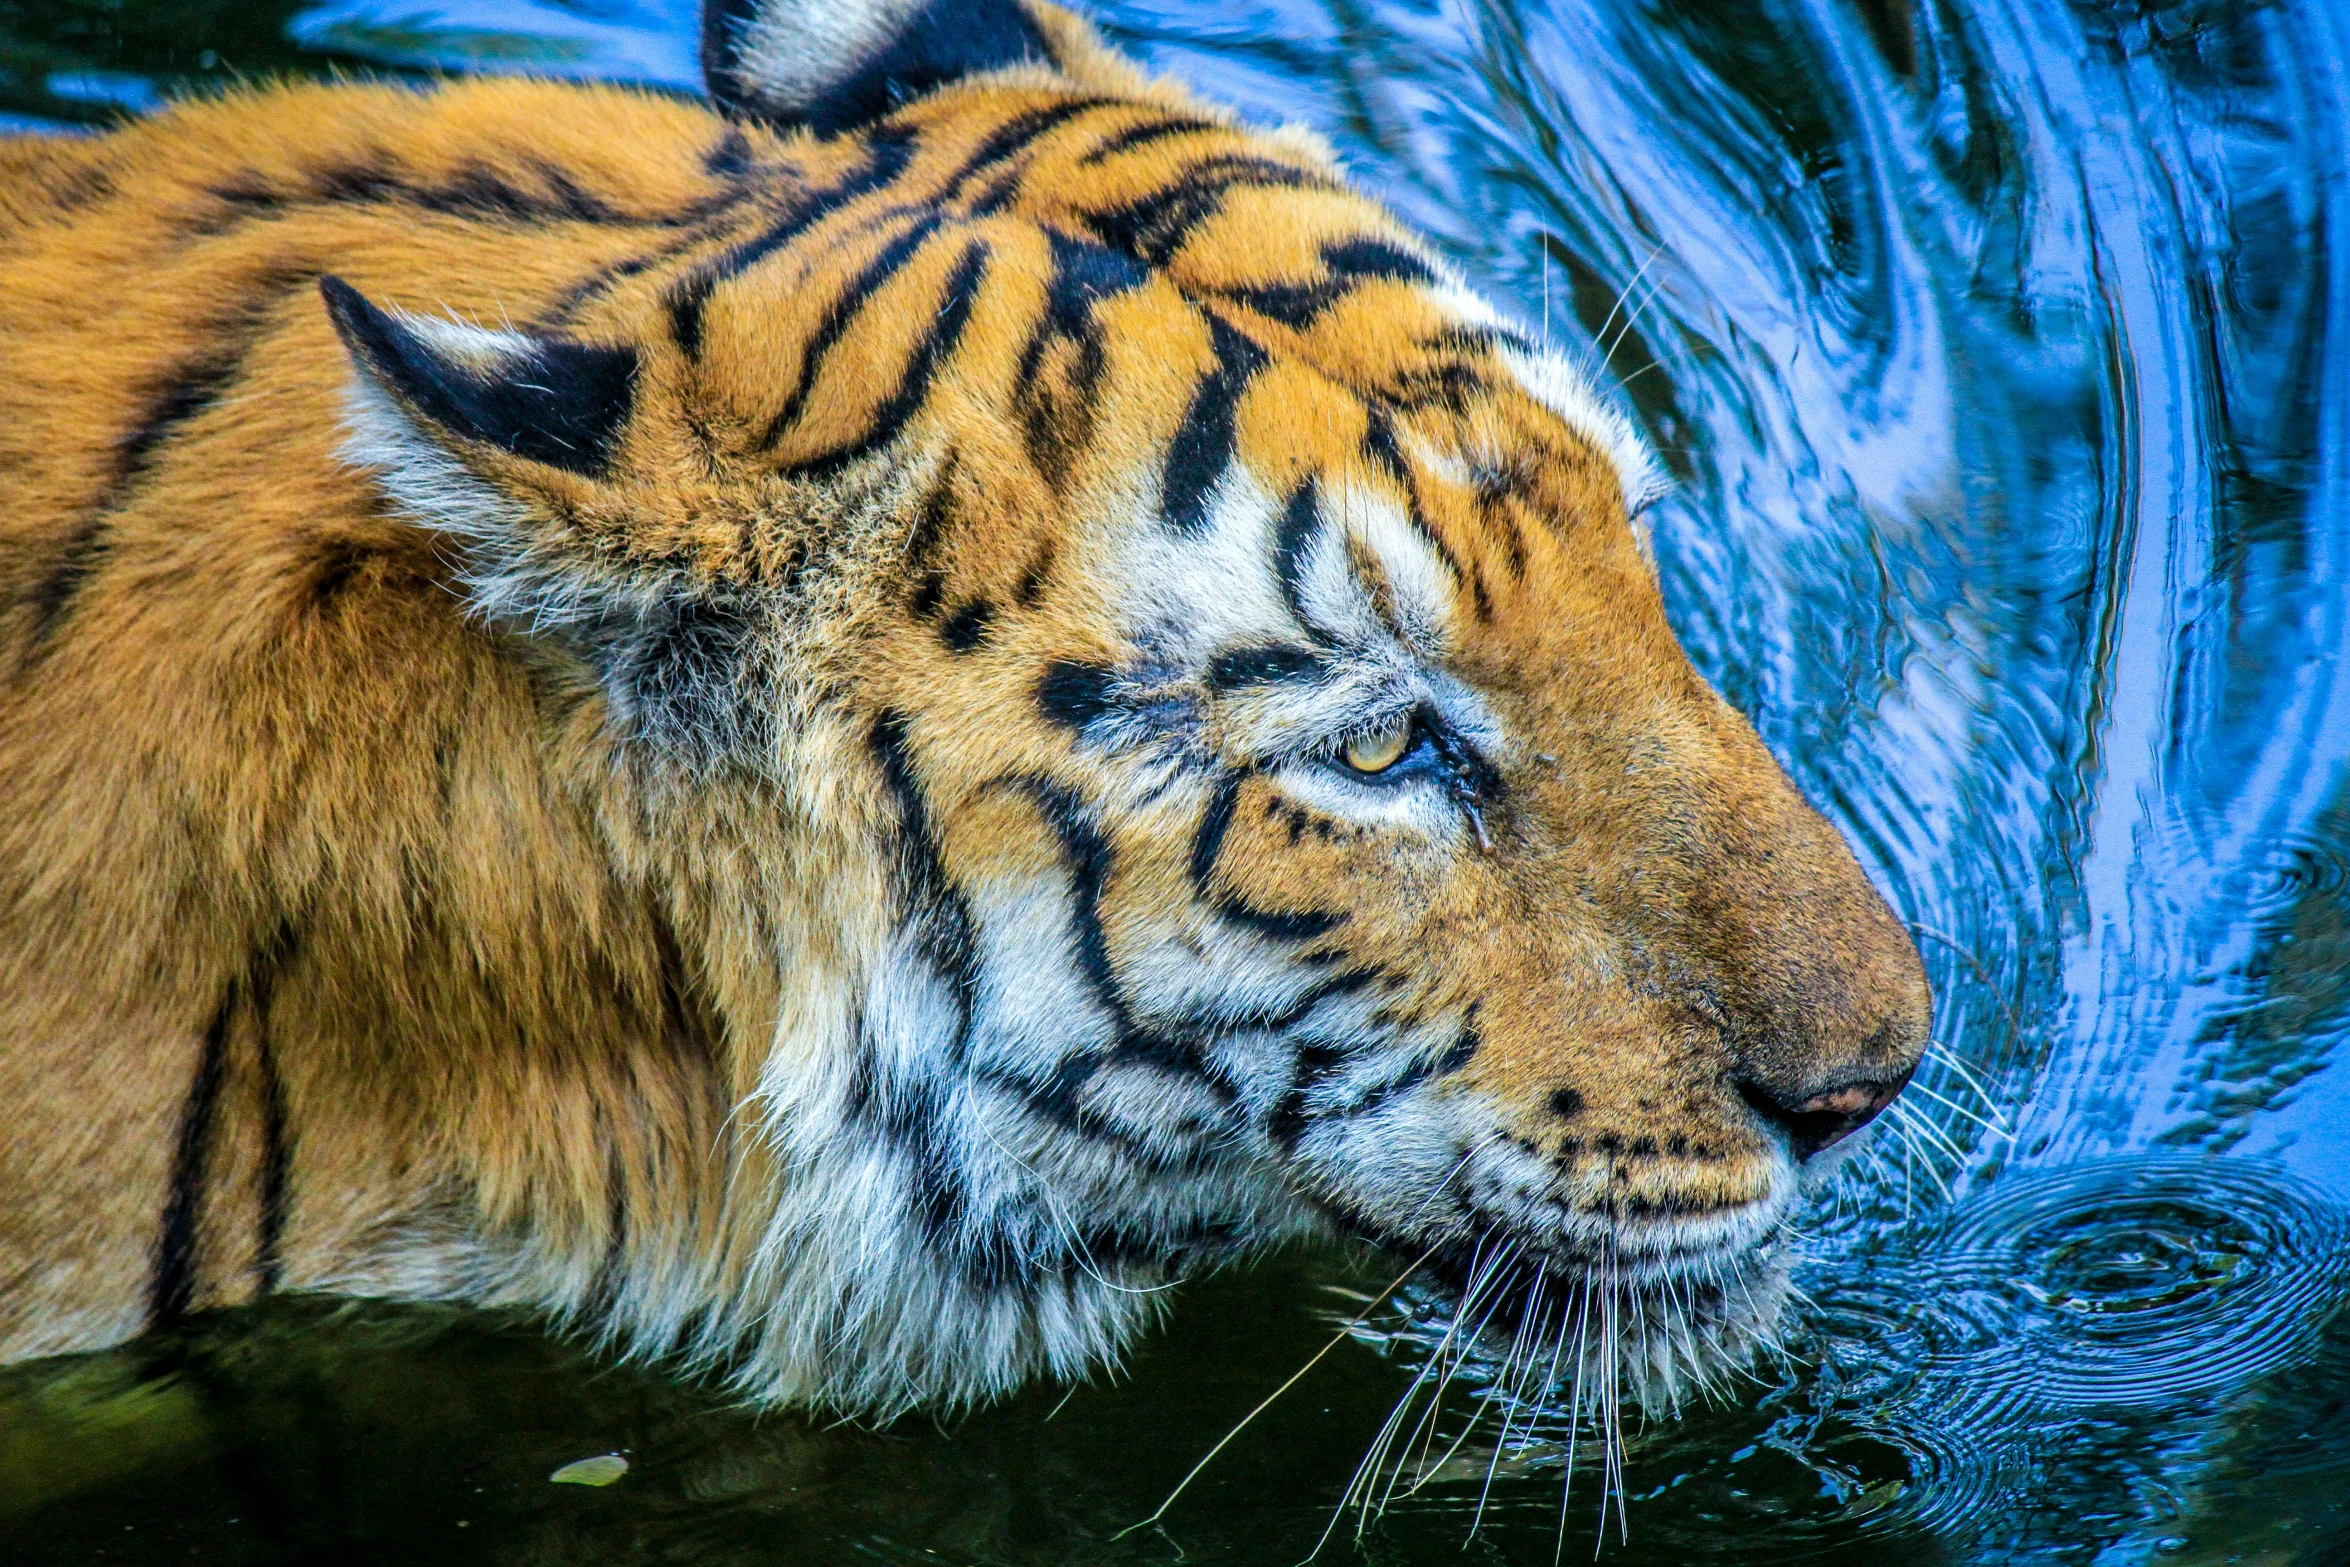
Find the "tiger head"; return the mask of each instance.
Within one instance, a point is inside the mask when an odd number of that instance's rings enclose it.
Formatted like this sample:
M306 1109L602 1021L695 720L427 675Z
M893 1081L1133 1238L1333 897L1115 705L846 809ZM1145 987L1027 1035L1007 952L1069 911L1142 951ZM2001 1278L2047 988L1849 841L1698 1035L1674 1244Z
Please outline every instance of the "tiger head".
M477 610L593 675L616 753L674 820L679 862L767 887L783 999L741 1108L778 1150L735 1320L760 1387L859 1408L982 1396L1112 1354L1171 1278L1234 1251L1316 1232L1364 1238L1461 1281L1481 1267L1571 1291L1596 1273L1678 1305L1686 1338L1724 1354L1768 1324L1782 1237L1807 1172L1901 1090L1926 1040L1929 998L1916 952L1847 849L1675 643L1635 515L1655 484L1640 440L1571 366L1488 308L1303 135L1251 132L1120 62L1056 10L937 4L715 8L708 60L729 109L732 206L556 336L450 325L327 289L357 376L351 450L413 516L456 537Z

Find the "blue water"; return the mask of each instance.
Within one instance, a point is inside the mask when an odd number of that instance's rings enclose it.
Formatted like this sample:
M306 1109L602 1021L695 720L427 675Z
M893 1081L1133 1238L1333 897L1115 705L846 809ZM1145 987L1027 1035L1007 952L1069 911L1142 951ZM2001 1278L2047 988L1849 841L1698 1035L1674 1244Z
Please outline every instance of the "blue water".
M2350 1563L2350 1136L2350 697L2350 4L2138 0L1128 0L1102 19L1131 50L1258 118L1303 120L1523 319L1580 348L1633 405L1679 482L1653 516L1670 602L1689 650L1847 834L1921 942L1938 996L1937 1050L1896 1131L1849 1171L1813 1223L1795 1356L1719 1404L1633 1431L1601 1553L1622 1561ZM727 1411L649 1375L602 1371L523 1327L417 1313L291 1307L207 1326L172 1358L126 1354L0 1381L0 1530L68 1556L253 1559L329 1545L398 1559L926 1562L1297 1561L1314 1542L1429 1338L1412 1302L1366 1327L1224 1456L1158 1530L1110 1541L1321 1342L1364 1264L1306 1256L1192 1292L1127 1384L1031 1397L956 1428L850 1432ZM693 5L667 0L519 4L345 0L284 16L286 59L598 75L690 88ZM1414 1473L1378 1520L1342 1520L1324 1560L1454 1561L1485 1498L1470 1561L1551 1561L1571 1421L1531 1408L1514 1439ZM73 120L216 71L166 54L180 10L126 8L116 35L41 29L76 6L18 3L10 112ZM608 1493L546 1486L546 1468L627 1439L639 1467ZM1602 1487L1582 1441L1565 1549L1592 1551ZM1478 1408L1466 1374L1450 1428Z

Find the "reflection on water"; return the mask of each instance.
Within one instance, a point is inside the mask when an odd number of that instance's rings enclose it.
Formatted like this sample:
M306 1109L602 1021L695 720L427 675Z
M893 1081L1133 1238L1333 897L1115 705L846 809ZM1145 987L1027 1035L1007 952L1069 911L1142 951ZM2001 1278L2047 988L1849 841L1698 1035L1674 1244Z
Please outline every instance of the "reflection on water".
M1626 1560L2350 1561L2350 1077L2329 1067L2350 1015L2350 356L2350 6L2309 0L1124 0L1105 19L1128 46L1258 116L1303 119L1523 318L1588 351L1636 408L1680 482L1655 524L1677 622L1693 653L1831 814L1920 936L1940 1000L1939 1047L1901 1126L1848 1168L1814 1226L1790 1366L1628 1440ZM209 1328L170 1365L127 1355L12 1379L0 1393L0 1537L128 1545L161 1529L230 1560L235 1516L276 1520L241 1560L338 1540L508 1560L1297 1561L1410 1372L1409 1323L1335 1356L1212 1469L1158 1533L1109 1543L1327 1332L1314 1283L1369 1277L1313 1259L1196 1291L1129 1385L1027 1399L956 1429L857 1433L734 1416L634 1373L602 1373L525 1334L409 1316L287 1311ZM366 59L391 68L536 69L690 86L691 5L681 0L343 0L324 6L23 0L0 16L0 111L84 122L221 75ZM1482 1496L1481 1560L1551 1560L1567 1431L1554 1411L1397 1499L1359 1548L1378 1563L1454 1560ZM553 1464L632 1442L632 1471L607 1493L543 1485ZM1569 1528L1588 1541L1598 1490L1583 1479Z

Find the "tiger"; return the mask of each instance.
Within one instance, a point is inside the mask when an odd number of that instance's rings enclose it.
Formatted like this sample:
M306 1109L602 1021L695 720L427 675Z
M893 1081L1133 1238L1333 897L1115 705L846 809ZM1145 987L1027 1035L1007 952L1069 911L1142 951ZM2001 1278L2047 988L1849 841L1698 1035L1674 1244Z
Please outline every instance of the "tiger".
M0 145L0 1360L90 1352L287 1291L507 1309L757 1402L870 1416L961 1407L1112 1366L1201 1271L1290 1242L1362 1243L1445 1285L1563 1301L1605 1272L1630 1324L1676 1314L1679 1368L1735 1360L1775 1330L1800 1203L1917 1069L1932 1020L1919 952L1854 855L1675 641L1644 522L1658 461L1580 363L1487 302L1302 129L1256 127L1122 57L1081 17L1040 0L720 0L703 23L708 98L521 78L242 86L95 136Z

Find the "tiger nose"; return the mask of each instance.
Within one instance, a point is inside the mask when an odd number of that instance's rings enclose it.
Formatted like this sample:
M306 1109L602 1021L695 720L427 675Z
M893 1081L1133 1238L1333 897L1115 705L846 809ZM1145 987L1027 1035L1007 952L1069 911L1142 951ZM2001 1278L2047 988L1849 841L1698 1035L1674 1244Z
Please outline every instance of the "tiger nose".
M1742 1078L1737 1085L1744 1099L1764 1120L1787 1133L1794 1158L1800 1162L1847 1138L1884 1110L1905 1087L1914 1070L1914 1064L1887 1076L1852 1079L1838 1086L1799 1097L1784 1095L1751 1078Z

